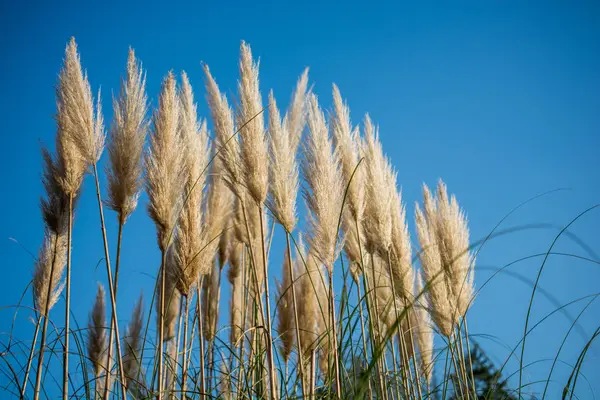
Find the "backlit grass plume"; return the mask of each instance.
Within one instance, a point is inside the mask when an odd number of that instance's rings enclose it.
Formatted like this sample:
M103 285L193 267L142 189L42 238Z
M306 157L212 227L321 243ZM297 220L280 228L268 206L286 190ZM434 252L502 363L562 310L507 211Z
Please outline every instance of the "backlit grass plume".
M420 243L422 250L420 254L421 264L429 290L428 294L432 309L432 316L434 321L444 335L449 337L454 326L458 325L459 320L466 312L473 293L473 276L472 269L473 259L469 251L468 230L466 219L454 196L448 199L445 185L440 181L438 187L437 196L433 197L427 186L423 186L424 204L424 213L416 205L416 220Z
M221 93L217 84L210 71L208 66L204 64L206 95L212 119L215 136L215 150L219 152L219 156L225 173L222 176L236 195L240 196L243 180L238 137L234 136L235 130L234 125L233 112L228 103L226 95Z
M141 357L144 322L143 299L141 295L132 313L125 335L125 340L123 362L124 370L127 381L127 388L134 397L139 398L145 392L146 388L143 382L144 376L142 369L142 361Z
M103 151L105 138L100 103L100 95L95 106L87 74L82 71L81 63L74 38L72 38L66 49L64 64L59 76L57 103L59 118L59 123L72 141L78 148L83 159L89 165L95 164L99 159ZM69 187L68 193L75 188Z
M146 158L146 189L149 199L148 210L157 227L158 243L161 250L165 251L169 245L180 207L183 188L186 180L185 167L185 153L184 144L179 133L180 101L177 95L175 77L170 71L163 83L159 101L159 105L153 116L153 130L150 139L150 146Z
M242 142L241 153L245 185L250 195L256 203L262 204L266 199L268 188L268 146L264 124L262 99L259 87L258 64L253 61L250 46L242 41L240 52L240 80L238 84L239 100L240 104L236 115L236 119Z
M293 231L297 221L296 208L296 200L299 186L298 179L298 168L296 160L296 153L306 121L306 93L308 78L308 70L305 70L299 79L288 111L282 122L273 93L269 94L270 170L270 185L271 193L269 205L271 210L278 220L289 232Z
M108 342L107 333L105 293L104 287L99 283L94 304L89 316L87 343L87 352L95 378L97 393L102 393L104 380L100 378L106 371L104 370L105 362L105 358L107 355Z
M306 185L304 195L309 211L308 224L309 224L307 240L310 248L320 262L331 271L338 254L338 223L343 201L344 192L342 176L339 164L337 151L333 149L328 127L323 113L318 103L317 96L312 93L309 97L309 105L308 122L309 134L305 145L302 169Z
M365 217L363 223L365 238L365 245L369 253L377 252L385 256L392 243L392 227L391 212L395 187L390 187L390 180L394 173L390 169L390 164L384 154L377 130L374 126L368 114L364 121L364 129L365 135L363 148L366 165Z
M184 186L184 203L180 214L172 251L173 260L171 274L173 274L178 288L183 295L187 296L196 284L203 269L201 254L203 246L204 224L202 218L202 202L206 179L205 169L208 163L207 130L205 122L200 123L198 119L191 86L186 74L182 73L182 87L180 95L181 108L180 129L181 140L183 141L185 154L184 165L187 179Z
M277 331L279 335L280 343L279 349L285 363L287 364L291 355L295 341L294 321L292 291L292 284L289 265L292 262L286 253L284 257L284 264L282 268L282 281L277 283Z
M106 202L110 208L119 213L119 218L125 221L137 206L138 198L142 183L142 155L148 127L148 122L146 118L147 106L147 100L145 90L145 75L135 56L133 49L130 49L127 64L126 79L122 81L120 95L113 100L113 122L109 131L109 141L108 145L109 165L107 169L108 195Z

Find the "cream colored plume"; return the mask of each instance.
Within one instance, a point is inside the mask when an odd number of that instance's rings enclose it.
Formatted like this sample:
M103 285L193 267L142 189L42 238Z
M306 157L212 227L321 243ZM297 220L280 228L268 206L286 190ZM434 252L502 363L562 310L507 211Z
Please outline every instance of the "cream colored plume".
M202 214L202 202L206 179L206 169L208 162L208 135L205 121L201 123L198 120L192 89L185 71L182 75L182 86L180 94L181 113L179 128L184 150L184 168L187 172L187 178L183 190L183 203L179 218L172 250L173 261L171 274L173 274L178 288L183 295L187 296L196 284L204 266L202 254L204 248L206 232Z
M448 197L446 185L440 180L438 184L436 200L438 215L438 224L437 228L438 236L438 246L442 260L456 304L460 317L465 315L473 298L474 286L474 257L470 251L468 222L454 195Z
M289 265L292 261L288 257L287 251L284 257L284 262L282 268L282 283L277 282L277 331L279 335L280 343L279 349L285 364L289 361L295 341L293 300L292 295L292 284Z
M304 194L309 210L308 229L309 233L308 238L309 247L319 261L332 271L334 262L339 252L338 224L343 202L344 192L342 176L339 164L337 151L333 150L328 127L323 113L319 106L317 98L313 93L309 97L309 107L308 120L309 134L305 145L302 169L307 186Z
M428 387L430 386L433 374L433 352L434 338L433 325L429 311L429 304L427 300L427 296L423 294L417 300L412 314L414 317L414 322L413 324L416 335L420 357L420 363L421 375L425 377ZM417 274L416 285L416 291L415 296L419 296L423 290L423 281L421 274Z
M365 244L369 253L377 252L385 257L391 245L392 239L392 226L391 213L394 195L396 191L395 182L395 173L391 170L391 165L385 156L378 136L377 129L373 127L370 117L366 115L364 123L365 138L363 148L366 165L366 172L365 216L363 222L365 237Z
M324 329L328 308L327 293L325 273L323 269L313 255L306 253L301 239L300 239L295 263L296 269L295 275L300 287L299 294L298 310L299 324L301 328L300 333L301 346L305 357L309 357L312 351L316 349L319 342L319 335Z
M262 99L259 87L258 64L253 61L250 46L242 41L240 53L240 80L238 84L239 99L240 103L236 118L241 140L241 156L245 185L250 195L255 202L261 204L265 201L268 190L268 145L265 132Z
M113 122L109 131L109 141L108 145L109 163L107 170L108 194L107 205L119 213L123 221L136 209L142 182L142 160L143 150L148 128L147 111L147 99L145 89L145 74L135 57L134 51L130 48L127 64L126 79L122 81L119 97L113 99Z
M431 308L431 316L443 335L450 337L453 327L458 323L460 316L457 309L456 298L440 252L441 241L439 239L440 227L439 213L437 207L437 203L426 186L424 184L424 213L417 203L416 208L416 219L417 231L421 248L419 255L425 281L425 288Z
M183 188L186 181L185 160L185 153L182 139L179 133L180 102L177 95L175 79L171 71L164 80L159 100L159 105L153 116L153 131L150 137L150 147L146 159L146 189L149 199L148 210L157 227L158 243L162 251L166 251L171 242L173 232L181 205Z
M83 159L89 165L97 163L103 150L105 137L100 102L100 93L95 107L87 74L82 71L81 63L74 38L72 38L66 48L64 64L59 75L59 81L57 91L58 120L64 132L77 147Z
M142 334L144 326L143 297L140 296L133 311L125 334L123 364L125 375L128 382L128 387L130 381L137 381L141 366Z
M353 129L350 117L350 111L348 106L343 100L338 88L334 83L333 88L333 100L334 112L331 119L334 143L340 156L340 162L344 179L344 189L347 190L346 201L349 210L353 218L361 222L364 210L365 180L364 182L365 170L365 165L359 166L360 155L358 138L359 134L358 128Z
M269 199L269 208L281 225L289 232L293 230L297 222L296 207L296 199L299 185L298 180L298 169L296 161L296 147L292 147L292 140L285 121L282 123L275 99L272 92L269 93L269 123L270 145L270 185L271 195Z
M63 274L67 256L67 237L66 233L54 233L47 229L45 234L44 241L35 264L33 276L33 287L34 303L35 307L41 315L45 315L46 306L49 310L56 304L64 287L64 282L62 282ZM50 285L50 295L48 305L46 303L48 296L48 288Z
M89 316L87 344L88 357L92 365L95 377L99 377L103 371L106 359L106 353L108 345L107 334L105 292L103 286L99 283L94 305ZM102 378L96 382L104 381Z
M408 303L412 297L415 277L414 270L412 264L412 249L410 237L406 220L406 214L405 207L402 201L402 197L400 192L396 191L393 194L393 203L391 211L392 229L392 241L390 255L391 268L393 276L396 294L403 302Z
M242 171L242 165L240 157L239 141L234 126L233 113L228 103L226 95L221 93L218 86L207 65L204 65L205 77L205 84L207 92L207 99L211 114L215 133L215 155L218 151L218 158L222 163L222 168L218 168L219 172L223 168L222 178L226 180L231 189L238 197L241 193L243 180ZM217 162L216 158L213 163Z

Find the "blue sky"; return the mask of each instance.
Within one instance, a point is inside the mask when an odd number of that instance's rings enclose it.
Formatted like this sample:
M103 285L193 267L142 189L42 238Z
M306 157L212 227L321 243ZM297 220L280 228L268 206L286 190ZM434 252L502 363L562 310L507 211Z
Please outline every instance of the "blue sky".
M421 183L433 185L441 176L468 214L473 240L481 239L516 205L540 193L563 188L525 205L504 222L501 228L528 227L493 240L482 249L477 263L476 284L479 288L496 269L518 259L547 251L555 236L575 216L600 201L600 111L600 4L594 2L528 1L483 1L443 2L230 2L226 8L221 3L125 2L34 4L0 4L0 152L0 168L4 184L0 206L6 213L0 228L0 264L4 278L0 286L0 306L15 305L30 279L33 260L44 234L38 204L41 193L40 145L54 143L54 87L67 41L75 36L94 91L101 87L106 118L110 121L110 93L117 91L131 45L147 71L149 96L154 103L162 77L170 70L186 70L195 88L201 115L207 116L200 62L207 62L223 90L234 93L240 40L247 40L260 61L263 96L272 88L281 106L286 104L299 73L309 65L310 79L325 108L330 104L331 83L337 83L350 106L356 124L367 111L380 126L381 139L398 172L414 239L414 202L421 199ZM495 362L501 363L521 337L532 284L543 258L537 257L516 264L490 282L480 293L469 315L470 333L483 345ZM73 253L73 311L79 323L84 325L93 300L96 281L105 281L103 254L93 183L88 177L75 221ZM153 226L145 211L146 195L125 227L122 271L119 298L123 327L141 289L150 298L152 279L160 263ZM600 291L600 270L596 264L565 256L550 256L539 284L560 305ZM546 378L551 361L571 323L563 313L556 313L530 335L524 363L538 361L523 374L526 383ZM563 349L551 387L553 399L559 397L573 363L600 320L600 306L596 300L583 314ZM599 260L600 210L593 210L574 223L553 250ZM582 368L590 383L578 382L578 398L590 398L599 391L600 347L595 343ZM558 306L539 292L534 302L532 321L536 322ZM34 331L23 310L18 317L15 337L28 340ZM1 342L5 344L15 308L1 308L0 317ZM112 249L116 235L116 217L107 211ZM583 300L566 308L575 317L585 304ZM61 301L53 313L56 324L62 324ZM505 369L510 375L519 365L512 360ZM278 268L280 257L274 253L272 267ZM528 388L539 392L539 383Z

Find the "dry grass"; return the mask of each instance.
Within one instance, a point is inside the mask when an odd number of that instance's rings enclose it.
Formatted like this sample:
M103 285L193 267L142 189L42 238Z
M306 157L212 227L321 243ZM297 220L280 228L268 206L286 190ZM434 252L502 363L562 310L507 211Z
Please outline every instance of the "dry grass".
M434 193L423 186L423 203L415 206L415 225L419 248L413 249L406 209L391 160L386 155L376 126L367 114L361 126L353 126L348 105L334 84L332 108L326 115L309 85L307 69L300 75L283 118L272 90L264 108L257 65L248 44L242 42L239 66L238 98L234 112L206 64L204 68L206 96L211 118L208 122L200 117L188 75L182 72L179 87L173 72L165 77L152 119L148 121L145 73L130 49L126 76L113 103L114 111L108 138L107 204L119 216L116 273L112 280L99 186L97 186L113 315L107 327L104 288L99 286L88 324L85 357L71 359L73 379L85 388L74 392L91 398L90 387L105 398L128 395L137 399L148 397L183 398L351 398L417 399L434 398L477 398L470 361L465 358L470 341L466 326L466 314L475 297L474 264L466 215L441 179ZM32 289L37 332L44 321L35 395L39 398L49 311L59 301L64 285L64 272L70 253L71 216L86 171L92 167L98 184L97 164L104 148L104 132L99 96L96 104L73 40L68 44L58 86L56 155L44 150L42 215L44 222L44 241L35 264ZM162 262L152 299L156 308L157 338L153 341L142 297L136 305L123 338L122 377L105 371L113 368L113 334L119 339L113 288L116 292L122 227L136 209L142 182L148 195L148 212L156 227ZM269 284L277 279L268 262L277 251L284 256L275 298L269 298ZM442 351L433 346L437 332L448 344ZM229 315L219 319L220 301L229 302ZM221 300L221 289L229 281L231 297ZM35 345L34 341L24 375L27 382ZM282 225L287 247L279 249L281 229ZM437 361L445 353L448 360L442 371ZM440 375L446 380L437 387L432 377ZM303 188L304 207L297 200L299 188ZM18 384L19 391L26 394L26 384ZM272 332L271 318L277 321Z

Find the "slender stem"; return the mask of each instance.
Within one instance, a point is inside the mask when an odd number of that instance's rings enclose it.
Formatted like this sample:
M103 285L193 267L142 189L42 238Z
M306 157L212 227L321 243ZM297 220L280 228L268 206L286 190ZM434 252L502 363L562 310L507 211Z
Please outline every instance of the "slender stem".
M112 352L114 344L114 326L116 322L111 313L111 320L109 330L109 343L106 364L105 388L103 396L104 400L108 400L109 392L109 387L110 377ZM114 283L115 301L118 287L118 280L120 261L122 238L122 233L125 220L120 212L118 218L119 222L117 245L117 250L116 254Z
M158 354L158 399L162 400L163 384L163 377L164 373L163 366L164 334L164 325L165 303L166 279L166 255L167 257L166 249L161 249L161 253L162 258L160 272L160 279L161 291L159 309L159 331Z
M298 373L300 377L301 384L302 396L304 396L304 380L303 373L304 375L303 355L301 343L300 331L300 327L298 313L298 309L296 293L295 286L296 286L295 281L294 273L292 264L291 249L289 235L290 235L286 229L286 241L289 273L290 277L292 298L294 314L294 318L296 337L298 353Z
M71 283L70 279L71 271L71 255L73 211L73 195L69 194L69 199L68 231L67 232L67 255L66 278L66 293L65 316L65 337L63 357L63 400L68 400L68 371L70 324L70 289Z
M466 314L463 318L463 322L465 335L466 348L468 356L469 364L469 369L471 380L473 392L474 397L477 398L477 393L474 375L472 364L472 360L471 353L469 337L467 323Z
M360 284L356 284L357 290L358 304L360 320L361 328L361 334L363 345L363 355L366 363L368 361L366 336L365 331L365 325L362 307L361 301L362 298L361 293ZM373 398L372 389L371 379L368 379L369 395L370 400Z
M41 319L41 314L37 319L34 335L33 341L31 346L24 377L23 383L22 385L20 399L24 400L25 393L31 366L32 364L34 352L40 327Z
M52 290L52 284L54 276L57 251L58 236L56 233L53 250L53 258L51 266L50 275L44 308L44 313L42 314L40 309L40 318L44 317L44 321L40 345L36 375L36 382L34 392L34 400L39 400L42 371L43 367L44 349L46 342L47 327L49 319L48 317L50 301Z
M110 260L104 217L102 202L96 164L94 164L93 169L96 186L97 197L99 209L105 256L105 260L107 271L112 309L112 316L115 321L115 330L117 351L117 355L119 367L121 390L121 395L123 400L126 400L126 384L122 360L120 340L117 320L116 304Z
M316 349L314 349L311 354L310 365L310 382L309 399L313 400L314 398L315 400L315 391L316 381L315 377L316 369Z
M261 242L263 261L263 271L265 283L266 320L266 335L267 340L266 347L270 377L269 381L270 385L271 398L276 399L277 397L275 381L275 371L273 351L272 343L271 326L270 303L269 284L266 253L265 244L264 224L263 219L263 206L257 205L259 209L259 214L261 234Z
M459 378L458 375L461 371L454 351L454 339L453 341L454 331L449 338L449 347L451 356L451 360L453 363L456 376L457 380ZM467 398L466 394L464 393L463 386L460 381L459 383L458 381L458 390L460 393L460 397L458 398Z
M170 380L169 393L169 397L173 397L172 394L175 388L177 380L177 376L179 365L178 361L179 357L179 351L181 343L181 336L183 327L183 323L182 325L184 310L183 311L184 303L184 295L180 296L179 318L178 322L177 327L174 355L169 359L169 364L171 364L171 372L173 377ZM169 302L169 304L172 300L172 296ZM169 348L172 346L168 346Z
M188 302L189 300L186 294L183 299L184 315L183 337L183 341L184 345L182 356L182 369L181 384L182 398L186 398L186 392L187 370L187 345L188 323L189 315L188 317L189 310L189 306Z
M329 282L330 324L331 322L331 334L333 338L333 342L332 347L334 351L334 368L336 380L336 397L340 400L342 395L341 388L341 377L339 365L339 360L336 323L335 312L334 290L333 285L333 277L332 268L328 268Z
M377 295L378 287L378 283L379 279L376 279L374 257L373 253L370 253L370 266L372 271L374 283L373 284L372 294L374 302L375 328L375 336L377 336L377 346L382 346L381 339L379 312L380 308L379 307ZM380 358L376 361L379 363L379 377L382 393L382 397L385 399L387 396L387 390L382 379L382 375L387 375L387 368L385 365L385 358Z
M203 320L202 316L201 307L201 295L200 288L203 283L204 276L202 276L198 285L196 288L197 294L197 301L196 303L198 319L198 337L199 341L200 363L200 399L203 400L205 397L206 390L205 375L205 352L204 345Z

